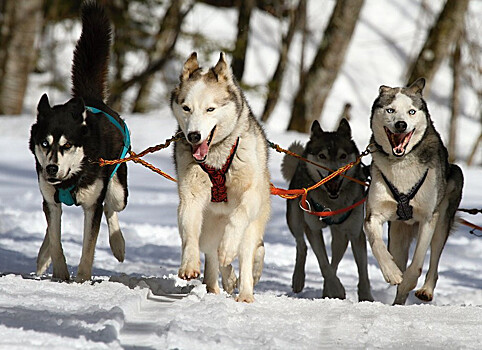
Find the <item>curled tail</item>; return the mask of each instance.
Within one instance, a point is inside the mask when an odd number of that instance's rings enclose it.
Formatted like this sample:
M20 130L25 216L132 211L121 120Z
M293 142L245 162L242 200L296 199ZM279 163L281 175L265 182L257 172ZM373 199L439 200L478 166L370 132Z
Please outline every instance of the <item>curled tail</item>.
M281 167L281 171L282 175L287 181L291 181L294 175L299 162L297 158L289 155L285 155L282 162ZM293 153L300 155L304 152L304 147L300 142L296 141L289 146L288 150Z
M82 6L81 14L82 20L82 32L80 38L77 43L74 52L72 71L72 95L76 97L89 98L103 101L105 99L110 45L111 43L111 26L104 9L94 1L86 1Z

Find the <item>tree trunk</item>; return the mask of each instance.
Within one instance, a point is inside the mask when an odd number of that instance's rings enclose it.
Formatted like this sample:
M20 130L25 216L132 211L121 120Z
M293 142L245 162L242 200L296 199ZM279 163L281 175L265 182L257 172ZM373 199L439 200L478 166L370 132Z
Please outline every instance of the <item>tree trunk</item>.
M0 114L19 114L22 112L23 102L28 81L28 76L32 69L36 58L35 39L42 27L42 12L43 0L29 0L27 1L9 1L3 2L0 6L1 13L0 26L0 43L2 48L0 55Z
M320 117L326 100L342 64L362 7L365 0L337 0L336 4L327 27L315 58L302 84L299 88L294 101L288 130L294 130L302 132L308 132L312 121Z
M452 45L460 35L463 28L464 21L464 17L468 7L469 0L448 0L434 25L430 30L424 45L421 50L418 56L409 69L406 78L407 86L420 77L426 78L426 85L424 89L424 94L428 97L431 82L442 62L450 53Z
M238 11L239 11L237 28L238 30L237 34L237 38L234 50L232 54L232 67L233 73L237 80L241 81L244 73L246 53L248 45L249 39L250 20L252 11L256 5L256 0L238 0Z
M300 0L297 9L293 9L290 18L290 25L287 34L283 37L278 64L271 80L268 85L268 94L261 120L265 122L268 120L276 105L277 104L282 86L284 74L288 60L288 55L291 43L295 33L302 22L300 19L306 17L302 14L306 12L306 0Z
M155 48L150 57L149 67L155 60L162 58L170 57L178 37L181 27L182 21L185 15L181 9L183 2L182 0L173 0L170 5L165 14L157 35ZM136 99L134 105L133 112L138 113L142 113L146 112L150 109L149 102L149 97L151 92L151 88L155 79L155 75L151 74L142 82ZM162 65L160 65L158 69L162 69ZM165 58L163 62L167 61Z
M451 115L449 129L448 150L449 158L449 162L454 162L456 159L456 146L457 122L458 118L460 109L460 102L459 98L460 88L460 83L462 72L461 61L461 57L460 40L458 40L454 51L452 57L453 86L452 90L451 107Z

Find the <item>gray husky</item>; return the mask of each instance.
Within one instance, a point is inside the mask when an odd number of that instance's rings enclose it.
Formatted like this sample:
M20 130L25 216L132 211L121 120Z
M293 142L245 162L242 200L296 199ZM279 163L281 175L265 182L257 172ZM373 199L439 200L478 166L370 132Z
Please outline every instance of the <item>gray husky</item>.
M372 182L369 191L365 224L365 230L374 255L387 282L398 286L394 304L404 304L410 291L416 287L429 245L431 246L430 263L424 285L415 294L420 300L431 301L438 276L438 266L441 254L454 221L455 214L461 199L463 184L463 175L461 169L456 165L448 163L448 154L439 135L435 129L422 94L425 83L424 79L420 78L407 88L380 86L379 95L373 104L371 117L372 141L377 147L371 167ZM382 238L383 231L382 226L385 222L389 222L389 233L388 250ZM407 267L410 244L416 236L417 242L411 264Z
M287 223L296 241L296 262L292 282L292 289L296 294L303 289L305 280L305 265L307 250L304 235L305 233L317 258L324 280L323 297L345 299L345 289L336 275L338 266L350 241L359 274L358 295L359 301L373 301L367 269L367 254L366 239L363 230L363 204L347 212L327 217L320 221L319 217L301 210L299 199L287 200ZM342 119L338 128L335 132L324 132L317 121L313 122L310 139L305 147L295 141L290 147L290 151L300 154L304 157L329 169L335 170L355 160L359 153L357 148L351 137L351 128L346 119ZM309 192L307 198L313 211L337 210L348 207L362 199L365 191L364 187L343 177L338 176L316 189ZM315 184L331 173L315 166L287 155L283 158L282 173L285 179L290 181L289 188L294 189L306 188ZM331 231L332 237L332 254L331 265L329 262L321 229L328 227ZM348 171L347 175L361 180L365 180L361 166L357 165Z
M231 264L235 258L239 258L239 294L236 301L254 302L253 288L260 278L263 266L264 253L263 236L270 212L270 177L267 164L267 144L264 132L254 117L246 100L234 77L223 53L215 66L209 69L201 69L194 52L184 64L178 85L172 92L171 107L185 138L176 143L174 152L180 201L178 209L178 223L182 244L182 260L178 275L184 279L198 278L200 271L200 251L205 252L204 282L209 292L219 293L218 280L221 270L223 289L232 294L238 280Z

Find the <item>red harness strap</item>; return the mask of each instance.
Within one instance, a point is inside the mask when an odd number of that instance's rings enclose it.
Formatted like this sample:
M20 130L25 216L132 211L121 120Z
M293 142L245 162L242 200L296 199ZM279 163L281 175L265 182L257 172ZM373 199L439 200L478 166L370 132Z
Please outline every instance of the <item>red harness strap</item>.
M226 174L231 164L237 149L239 139L238 137L231 150L230 154L227 159L226 162L221 169L216 169L203 163L200 164L201 168L208 174L212 184L211 191L211 202L219 203L220 202L227 202L228 200L227 196L226 179Z

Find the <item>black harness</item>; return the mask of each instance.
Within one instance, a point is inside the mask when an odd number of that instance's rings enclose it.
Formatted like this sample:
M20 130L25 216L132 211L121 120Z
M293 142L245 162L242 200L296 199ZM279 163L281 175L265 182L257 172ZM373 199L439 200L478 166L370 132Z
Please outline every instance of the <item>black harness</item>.
M398 220L404 221L409 220L413 218L413 207L409 203L411 199L413 199L423 184L426 178L428 173L428 168L422 177L412 188L407 194L402 193L387 179L383 173L381 173L382 177L390 190L394 198L397 202L397 210Z

